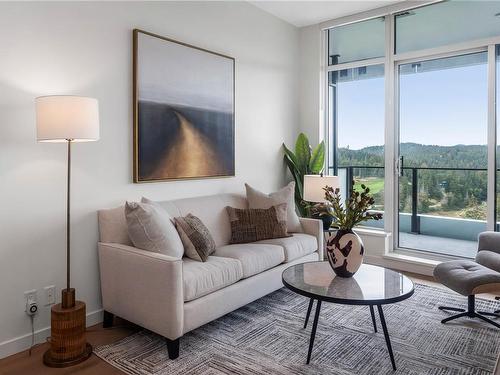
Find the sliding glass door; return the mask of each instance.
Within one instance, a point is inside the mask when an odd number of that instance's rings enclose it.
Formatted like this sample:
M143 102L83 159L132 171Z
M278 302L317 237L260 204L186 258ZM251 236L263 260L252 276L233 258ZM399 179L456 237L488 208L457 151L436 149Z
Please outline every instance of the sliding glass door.
M488 55L486 51L436 59L414 61L397 64L399 111L399 161L398 166L399 194L398 207L399 247L473 258L477 250L477 235L487 229L488 147Z

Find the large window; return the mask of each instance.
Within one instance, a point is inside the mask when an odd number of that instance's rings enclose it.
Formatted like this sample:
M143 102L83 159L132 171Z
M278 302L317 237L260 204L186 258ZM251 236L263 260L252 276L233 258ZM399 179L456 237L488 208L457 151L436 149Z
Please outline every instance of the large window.
M342 181L342 189L345 193L349 193L351 188L350 183L353 179L356 183L353 189L360 189L361 183L369 186L375 198L374 210L383 211L384 207L384 65L374 65L329 72L329 97L331 101L332 115L332 130L329 143L336 146L330 148L330 168L333 173L334 166ZM380 221L367 224L382 226Z
M345 195L350 192L350 181L355 180L354 190L362 183L369 186L375 197L375 210L384 211L384 221L367 224L382 227L392 234L394 250L408 249L473 258L477 250L477 235L483 230L500 230L500 130L492 113L500 114L500 100L495 100L500 87L500 2L464 1L449 0L421 5L399 3L380 11L370 11L359 16L359 22L352 16L332 21L331 26L325 29L326 65L325 86L327 108L325 112L328 140L328 172L340 175ZM496 169L492 154L496 148ZM491 136L496 130L497 138Z

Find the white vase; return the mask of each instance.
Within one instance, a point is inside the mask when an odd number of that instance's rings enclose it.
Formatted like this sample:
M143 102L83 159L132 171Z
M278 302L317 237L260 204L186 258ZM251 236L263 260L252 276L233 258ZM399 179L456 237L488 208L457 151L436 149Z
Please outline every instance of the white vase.
M360 267L363 261L364 249L363 243L360 237L351 230L338 230L334 236L333 235L328 239L326 248L328 261L334 272L341 277L352 277Z

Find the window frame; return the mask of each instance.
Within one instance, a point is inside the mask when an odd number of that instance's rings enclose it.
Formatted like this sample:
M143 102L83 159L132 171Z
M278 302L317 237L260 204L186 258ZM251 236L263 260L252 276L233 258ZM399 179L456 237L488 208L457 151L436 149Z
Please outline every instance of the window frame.
M399 222L396 210L399 198L398 180L396 173L399 154L399 81L397 76L399 65L424 60L456 56L469 53L488 51L488 57L487 67L488 73L488 105L487 144L488 155L487 218L487 230L493 230L497 229L496 220L496 168L497 129L496 112L496 64L497 60L496 46L500 44L500 36L486 38L397 54L395 52L395 16L406 11L442 2L444 0L433 0L424 2L408 1L320 23L321 41L321 49L320 64L321 80L320 109L323 113L320 117L320 139L324 140L327 148L326 161L328 163L332 145L329 144L330 136L330 118L328 80L329 72L366 66L384 64L385 104L385 162L384 231L393 234L389 246L389 252L410 253L415 253L415 251L398 247ZM328 65L329 29L371 19L385 16L385 56L334 65ZM334 159L334 172L338 169Z

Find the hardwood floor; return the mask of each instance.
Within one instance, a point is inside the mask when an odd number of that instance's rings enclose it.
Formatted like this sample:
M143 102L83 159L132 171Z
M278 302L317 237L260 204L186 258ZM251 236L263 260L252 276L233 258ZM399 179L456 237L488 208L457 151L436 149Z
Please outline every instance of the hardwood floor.
M31 356L25 351L0 360L0 375L50 375L54 374L103 375L115 375L123 373L105 362L94 355L90 359L83 363L70 368L60 369L56 369L45 367L42 362L43 353L47 350L49 344L41 344L34 348ZM94 346L105 345L119 340L139 330L139 328L123 320L117 319L115 326L108 329L103 329L101 324L89 327L87 331L87 340ZM406 273L413 281L424 284L444 288L442 285L434 281L432 277ZM480 298L494 299L494 295L490 294L482 294Z
M122 375L122 372L103 361L93 354L91 358L80 364L72 367L59 369L51 368L44 366L42 362L43 353L48 349L49 344L45 343L37 346L32 350L31 356L25 351L0 360L0 375L39 375L64 374L99 375ZM98 346L108 344L119 340L139 330L137 326L122 320L116 318L116 323L114 327L106 329L102 329L102 324L95 325L87 329L87 339L90 344L94 346Z

